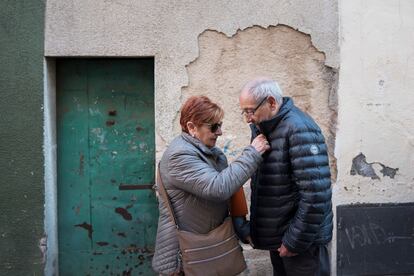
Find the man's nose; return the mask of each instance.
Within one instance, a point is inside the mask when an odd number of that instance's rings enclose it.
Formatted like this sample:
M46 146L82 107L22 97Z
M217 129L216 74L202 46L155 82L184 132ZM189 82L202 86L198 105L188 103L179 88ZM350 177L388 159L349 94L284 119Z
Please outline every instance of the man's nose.
M223 129L219 128L218 129L215 133L217 136L221 136L222 134L222 130Z

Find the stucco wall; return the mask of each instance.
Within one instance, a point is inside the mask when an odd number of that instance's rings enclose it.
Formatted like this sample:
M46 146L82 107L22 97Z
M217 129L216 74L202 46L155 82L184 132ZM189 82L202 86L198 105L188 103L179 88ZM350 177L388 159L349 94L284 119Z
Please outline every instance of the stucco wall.
M22 1L9 0L0 2L0 134L0 264L0 275L42 275L42 254L39 248L39 242L43 235L43 214L44 210L43 181L43 160L42 156L43 128L42 112L43 94L43 31L44 1Z
M333 193L335 205L347 203L355 203L414 202L414 177L414 77L414 2L409 0L393 1L384 0L354 1L342 0L339 6L341 27L340 32L340 44L341 52L338 96L339 102L338 127L335 152L338 166L338 177ZM357 166L366 166L365 172L375 173L372 178L357 174L351 175L353 159ZM367 158L365 163L361 160L355 159L361 153ZM380 171L386 166L386 176Z
M52 0L47 2L46 15L46 29L45 52L47 56L155 56L156 96L156 114L158 150L165 148L163 142L169 142L174 136L174 120L181 102L181 88L188 85L188 78L185 66L199 56L198 36L207 30L215 30L229 36L234 35L238 29L242 30L255 25L265 27L283 24L310 35L314 46L326 54L326 65L336 68L338 64L338 49L337 44L338 18L336 1L278 1L263 1L259 4L254 1L143 1L102 1L94 0L84 1L74 0L66 1Z
M240 147L248 142L248 129L241 121L237 105L239 88L250 78L257 75L268 75L279 78L287 95L295 96L299 104L318 117L333 148L335 127L330 118L336 119L336 101L328 97L336 92L335 73L339 66L337 1L314 0L275 1L271 0L259 1L152 1L114 0L109 1L89 0L49 0L46 7L45 54L52 57L69 56L93 56L130 57L155 56L156 140L158 160L168 144L179 131L177 120L178 112L182 101L193 93L199 93L199 87L205 89L207 95L222 103L226 111L226 135L218 142L223 148L228 141L235 139L227 152L230 160ZM245 252L248 257L249 268L246 275L259 275L270 274L270 262L267 252L249 250ZM288 68L282 68L290 64L283 59L283 55L288 55L290 63L305 62ZM255 36L260 37L261 45L254 44ZM243 51L251 51L247 59L243 59ZM323 108L318 110L318 100L323 101ZM204 62L213 56L215 62ZM231 127L230 120L238 123ZM221 76L220 81L215 80L215 76ZM301 89L307 90L301 97ZM263 51L262 55L252 52ZM273 58L265 59L270 53ZM219 85L226 85L218 91ZM302 73L296 75L296 69ZM207 64L210 68L202 68Z
M51 0L46 3L45 55L50 56L155 56L157 146L158 158L178 130L176 120L180 103L204 82L209 89L217 88L213 84L196 78L204 68L196 68L204 57L212 54L213 46L240 45L233 41L253 34L263 37L285 27L288 35L295 35L308 46L309 55L315 57L322 66L340 70L338 89L338 121L335 147L338 175L333 192L335 205L357 202L406 202L414 200L413 182L414 178L414 122L413 117L414 89L414 2L410 0L339 0L339 14L336 1L271 1L189 1L145 1ZM0 5L1 22L0 33L1 66L0 83L2 113L0 119L2 134L0 149L1 187L0 204L0 274L41 274L41 254L38 244L43 232L43 210L42 107L43 98L42 91L43 9L44 1L3 1ZM231 79L233 89L226 92L225 107L236 115L237 107L228 99L234 99L238 85L253 73L246 71L245 75L234 72ZM230 138L239 135L238 128L225 130ZM335 271L336 245L334 236L332 265ZM262 72L277 77L283 73L283 68L278 68L278 73ZM231 62L225 62L229 70L234 70ZM341 52L340 57L338 50L338 27ZM286 78L285 90L292 83ZM224 148L226 139L219 141ZM262 264L270 265L265 257ZM213 70L212 77L221 70ZM327 85L336 85L328 80Z

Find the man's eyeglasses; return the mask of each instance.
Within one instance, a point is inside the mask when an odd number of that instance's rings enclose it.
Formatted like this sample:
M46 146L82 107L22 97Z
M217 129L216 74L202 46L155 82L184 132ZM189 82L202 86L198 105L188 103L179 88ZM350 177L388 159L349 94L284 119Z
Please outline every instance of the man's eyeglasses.
M208 126L209 126L210 130L212 133L216 133L218 129L221 129L223 123L221 122L213 124L207 123L203 123Z
M267 99L267 97L263 98L265 99L262 99L260 103L253 109L247 110L247 109L242 111L241 114L247 117L248 116L253 116L255 113Z

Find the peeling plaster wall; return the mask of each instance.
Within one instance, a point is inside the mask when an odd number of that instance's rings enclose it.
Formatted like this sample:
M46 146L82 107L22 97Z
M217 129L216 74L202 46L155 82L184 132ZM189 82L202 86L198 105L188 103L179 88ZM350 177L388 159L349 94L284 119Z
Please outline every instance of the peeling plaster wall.
M414 177L414 123L413 119L414 57L414 2L410 0L342 0L337 11L337 1L260 1L260 5L254 1L156 1L113 0L109 1L87 0L49 0L46 7L46 31L45 51L48 56L155 56L157 146L158 158L178 130L176 119L180 104L186 96L204 88L222 91L218 85L196 77L206 70L199 66L205 57L221 54L212 46L236 47L234 40L242 40L254 34L261 36L285 31L284 35L295 36L306 45L312 45L307 51L321 63L334 69L321 75L332 76L333 72L340 67L338 90L338 122L335 146L338 173L337 182L334 186L334 205L356 202L404 202L413 201L414 195L412 184ZM228 81L220 77L218 84L226 84L226 99L216 92L210 91L208 96L217 97L225 106L228 118L235 118L237 112L235 92L253 70L240 72L230 66L221 73L233 72ZM284 69L279 67L276 71L267 74L283 79L282 86L290 95L291 75L283 77ZM224 127L230 138L240 135L237 127L229 128L230 119ZM223 51L222 65L233 65L230 52ZM334 136L334 127L328 127L321 117L321 123L325 131ZM341 54L339 59L337 46L339 21ZM240 65L252 60L239 59ZM327 81L333 88L337 85L333 81ZM336 250L334 237L333 248L334 259ZM327 103L335 103L335 98L330 98ZM234 150L242 142L233 143ZM380 171L389 168L385 175ZM226 140L220 142L224 148ZM335 104L329 108L335 111Z
M248 80L261 75L269 76L278 81L285 95L292 97L297 105L303 110L311 114L321 127L329 143L330 158L333 164L335 160L333 156L336 121L336 98L331 92L336 91L334 70L324 64L325 56L313 46L309 35L304 34L289 27L279 25L275 27L262 28L257 26L240 31L230 38L221 33L214 31L207 31L201 34L199 38L200 53L198 58L187 67L190 84L182 89L182 101L193 95L207 95L214 101L220 104L225 110L223 130L224 135L219 138L218 146L223 149L230 160L239 155L244 147L249 143L250 135L250 129L241 116L238 100L241 86ZM178 116L175 125L179 131ZM335 175L335 165L331 170Z
M265 27L285 24L311 36L313 46L326 54L326 65L338 68L338 49L337 44L338 26L337 1L275 1L269 0L258 3L254 1L166 1L162 2L153 0L149 1L117 0L107 1L91 0L87 1L73 0L67 1L49 0L46 9L46 31L45 52L47 56L155 56L157 146L158 158L168 142L175 136L173 123L181 104L181 88L188 85L189 81L185 67L199 56L198 36L206 30L215 30L231 37L239 29L243 30L254 25Z
M340 45L341 49L339 86L338 91L339 107L337 136L335 154L338 166L338 177L333 193L335 205L361 202L359 203L414 202L414 108L414 46L414 2L409 0L394 1L378 0L351 1L342 0L339 6L341 27ZM361 173L352 170L353 164L358 164ZM381 171L385 167L389 168L385 176ZM373 171L377 176L372 177Z
M223 104L226 112L225 136L219 143L224 148L229 141L236 139L226 146L230 160L249 139L247 126L241 122L240 113L237 105L239 88L250 78L257 75L269 75L279 79L287 95L293 96L298 104L315 116L325 132L332 153L334 149L336 113L336 72L339 67L338 38L338 21L337 1L320 0L308 1L304 0L224 1L156 1L112 0L108 1L94 0L48 0L46 4L45 55L50 57L73 56L93 56L130 57L155 56L156 143L158 160L168 144L179 132L177 118L180 106L185 98L204 89L207 95ZM263 275L272 273L267 251L245 250L249 266L246 275ZM331 162L335 169L335 159L332 154ZM229 122L238 120L233 126ZM207 59L214 58L215 63ZM249 53L243 58L242 53Z
M336 204L355 202L406 202L414 200L414 189L412 184L414 179L414 118L413 114L414 98L414 46L414 2L409 0L401 1L372 1L342 1L340 7L341 23L341 69L338 92L339 104L337 140L335 152L338 162L338 178L334 193ZM378 176L377 179L351 173L353 161L360 153L366 156L366 163L370 163ZM381 173L382 166L378 163L391 168L398 169L396 175L392 178Z
M333 155L336 129L337 108L336 92L337 86L335 70L325 65L325 56L313 46L310 36L286 26L280 25L266 28L256 26L239 31L230 38L225 35L216 31L205 31L199 37L199 56L187 66L189 81L188 86L182 88L182 101L193 95L207 95L225 109L225 115L223 127L223 135L219 139L217 144L225 153L230 161L239 155L244 147L249 143L250 135L250 129L241 116L238 101L241 86L247 81L259 75L270 76L278 81L285 95L293 97L296 104L311 115L318 122L327 138L331 164L331 169L334 179L336 174L335 159ZM248 269L243 275L271 275L271 267L267 252L253 250L246 246L244 253L248 262ZM250 187L247 183L244 189L250 203ZM174 124L177 133L180 129L178 115Z

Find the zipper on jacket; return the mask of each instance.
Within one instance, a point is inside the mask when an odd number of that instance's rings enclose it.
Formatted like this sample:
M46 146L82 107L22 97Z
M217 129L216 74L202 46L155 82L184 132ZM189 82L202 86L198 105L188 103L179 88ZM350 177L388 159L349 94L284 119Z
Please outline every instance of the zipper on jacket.
M257 219L252 219L256 217L257 209L258 208L257 203L257 191L259 175L259 171L258 169L254 175L254 182L253 179L250 181L253 181L252 198L252 206L254 207L251 207L251 219L250 218L251 224L251 228L250 226L251 233L251 237L253 241L253 245L255 240L256 234L256 223Z
M180 250L178 250L177 259L177 266L176 270L178 270L175 272L180 272L182 268L182 254Z
M240 245L236 245L234 248L222 254L221 255L206 259L202 260L195 261L191 261L187 262L188 265L201 263L206 262L212 261L223 257L231 253L240 248Z
M203 250L213 248L221 245L225 243L226 243L232 239L236 237L236 234L233 235L225 240L220 242L213 245L202 247L197 248L185 249L184 252L191 252Z

